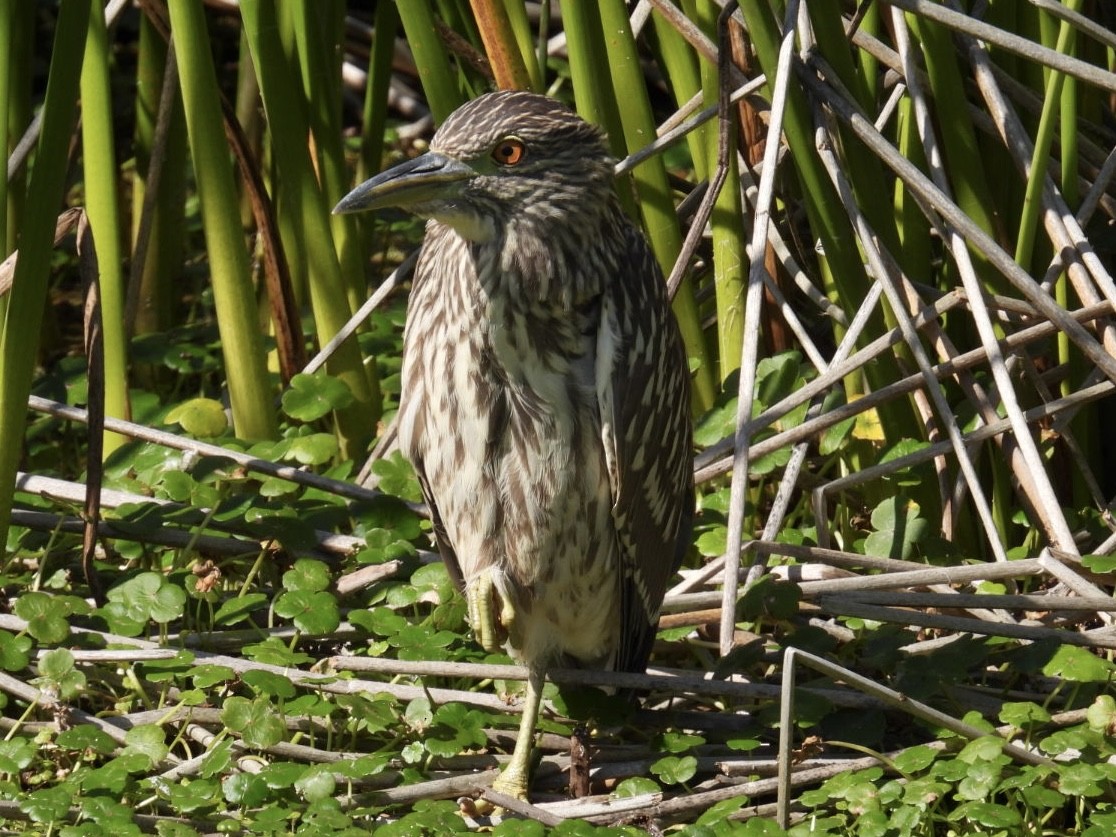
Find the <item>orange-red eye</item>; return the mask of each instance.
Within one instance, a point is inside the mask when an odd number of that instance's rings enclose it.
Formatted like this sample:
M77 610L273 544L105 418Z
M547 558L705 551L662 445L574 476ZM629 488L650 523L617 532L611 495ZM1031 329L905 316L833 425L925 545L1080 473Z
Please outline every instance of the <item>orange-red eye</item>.
M493 148L491 156L496 163L505 166L514 166L522 162L526 156L526 148L522 141L512 136L501 141Z

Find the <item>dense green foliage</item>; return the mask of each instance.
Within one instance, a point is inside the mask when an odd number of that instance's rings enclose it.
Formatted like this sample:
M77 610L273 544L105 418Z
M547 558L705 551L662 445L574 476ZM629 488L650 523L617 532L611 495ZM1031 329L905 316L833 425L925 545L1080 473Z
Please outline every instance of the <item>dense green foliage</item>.
M1116 380L1110 235L1116 204L1105 165L1116 138L1104 116L1116 91L1111 34L1030 4L988 3L984 50L968 50L973 20L934 4L809 3L797 35L780 54L788 3L748 1L725 30L714 0L565 2L548 17L520 0L240 3L146 2L105 25L100 1L0 2L0 143L12 156L0 200L0 256L20 248L16 269L0 268L0 818L11 832L62 834L446 834L490 825L494 834L880 835L1107 835L1116 831L1116 693L1113 689L1110 394ZM457 801L488 785L514 734L521 674L471 641L464 604L435 555L412 469L388 443L398 395L405 284L388 294L324 362L306 365L421 239L421 223L393 214L360 220L328 212L357 179L420 147L433 126L465 98L507 84L550 92L606 128L618 160L643 151L667 123L687 129L644 160L626 160L617 188L670 277L694 376L699 514L684 584L669 597L641 707L605 691L592 675L556 673L547 691L533 810L493 823ZM806 668L786 693L776 685L788 647L829 659L882 687L866 695ZM549 806L567 793L570 739L589 729L593 795L613 810ZM790 822L778 825L776 762L781 707L794 719ZM63 202L86 210L77 253L55 221ZM903 702L922 701L967 726L916 721ZM1106 23L1105 6L1071 1L1065 7ZM37 110L29 158L13 153ZM738 105L723 97L753 79ZM84 304L99 272L99 304Z

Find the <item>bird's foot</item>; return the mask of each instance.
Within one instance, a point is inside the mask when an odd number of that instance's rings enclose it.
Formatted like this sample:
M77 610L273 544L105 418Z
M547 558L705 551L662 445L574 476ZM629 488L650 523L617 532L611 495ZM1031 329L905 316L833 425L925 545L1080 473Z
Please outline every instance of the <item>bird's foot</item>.
M506 599L501 599L502 605L499 617L500 623L505 634L510 640L512 646L517 648L522 646L515 609L510 601Z
M528 778L525 772L521 770L516 770L513 763L499 775L492 785L492 790L521 801L528 801Z
M493 652L499 651L511 633L515 620L514 609L510 603L501 597L490 572L483 572L468 585L467 592L467 601L470 619L474 634L478 642L486 651Z

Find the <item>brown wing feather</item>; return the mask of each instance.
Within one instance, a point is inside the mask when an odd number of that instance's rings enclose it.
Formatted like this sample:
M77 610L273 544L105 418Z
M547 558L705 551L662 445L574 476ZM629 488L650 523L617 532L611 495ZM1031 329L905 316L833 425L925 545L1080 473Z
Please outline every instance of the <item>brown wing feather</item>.
M654 638L661 604L670 579L677 570L689 543L693 512L692 443L688 368L683 344L667 298L662 275L639 231L628 229L628 276L612 284L606 293L601 329L614 328L614 335L598 342L601 349L612 349L611 377L599 385L606 451L609 461L622 570L620 597L621 636L615 668L630 671L644 671Z
M448 573L459 592L465 590L464 577L455 551L448 538L445 527L429 486L421 461L415 461L414 467L420 486L423 497L430 513L435 543Z

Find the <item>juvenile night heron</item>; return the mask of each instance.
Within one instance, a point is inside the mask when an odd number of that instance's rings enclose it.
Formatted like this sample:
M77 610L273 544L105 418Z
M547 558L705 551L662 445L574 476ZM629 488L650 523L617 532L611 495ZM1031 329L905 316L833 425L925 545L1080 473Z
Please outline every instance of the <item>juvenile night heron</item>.
M523 91L486 94L454 111L435 134L428 153L393 168L360 185L337 205L336 213L399 206L429 220L413 282L405 332L398 440L417 472L431 514L437 545L449 571L466 596L471 624L480 645L491 651L503 646L530 670L516 750L494 789L526 799L530 757L546 667L564 665L641 672L646 668L666 587L688 544L693 506L689 380L686 358L660 272L642 235L621 209L612 189L613 164L600 132L556 101Z

